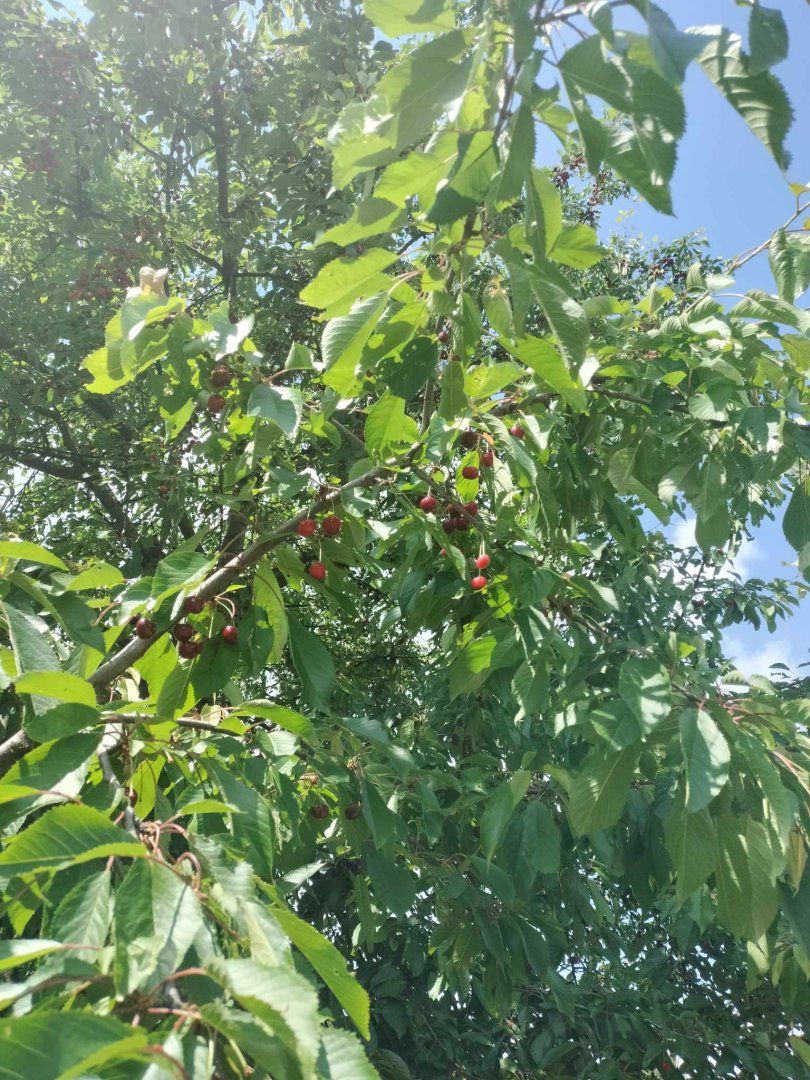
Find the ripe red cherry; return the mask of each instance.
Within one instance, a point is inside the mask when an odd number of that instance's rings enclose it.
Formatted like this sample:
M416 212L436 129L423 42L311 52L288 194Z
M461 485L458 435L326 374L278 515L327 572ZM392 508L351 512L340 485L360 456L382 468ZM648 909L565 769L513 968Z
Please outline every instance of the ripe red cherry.
M193 614L199 614L204 610L205 602L199 597L195 595L185 597L183 605L186 612Z
M236 626L232 624L228 624L221 629L221 636L224 641L229 644L233 644L237 642L238 638L238 630Z
M470 523L466 518L462 517L454 518L454 526L456 530L461 531L468 531L470 527Z
M431 513L436 509L438 502L434 496L430 495L426 495L421 498L419 502L420 508L426 513Z
M211 382L213 386L220 388L228 386L233 378L233 373L229 367L225 365L219 365L213 369L211 376Z
M347 819L352 821L358 819L361 814L361 807L359 803L353 803L345 807L344 814Z
M479 458L481 466L489 468L492 467L494 460L494 454L490 449L481 453Z
M509 429L510 435L514 437L519 439L523 439L525 435L525 431L521 425L516 423Z
M325 820L329 815L329 809L327 805L322 803L317 803L311 807L310 812L312 817L318 820Z
M166 483L161 483L158 488L159 493L162 495L168 494L170 490L170 486Z
M189 660L196 658L199 650L197 643L189 641L181 641L178 646L178 653L181 658Z
M327 575L327 567L321 562L317 561L310 564L308 571L309 575L316 580L323 581Z
M307 518L298 523L296 530L299 536L307 538L311 537L315 533L317 526L317 522L313 519Z
M321 529L324 535L331 537L337 535L341 530L343 522L340 518L335 515L328 515L321 521Z
M209 396L205 407L213 414L217 414L224 410L226 406L226 401L224 397L218 394L213 394Z
M489 567L491 562L490 556L486 553L482 553L474 559L475 565L478 569L483 570Z
M671 1064L667 1061L663 1061L660 1065L662 1071L667 1072L671 1070Z
M478 442L478 434L471 430L465 430L461 432L459 440L462 446L468 449L474 448Z
M194 633L194 628L188 623L183 622L175 624L172 632L176 641L181 642L188 642Z
M142 617L137 620L135 627L135 632L140 639L149 639L156 633L156 627L154 623L150 618Z
M441 523L443 531L447 534L451 534L456 529L457 519L453 518L445 518Z
M359 256L363 254L365 249L362 243L359 242L355 244L355 253Z
M467 515L471 516L475 516L479 513L479 508L477 502L473 501L465 503L463 508Z
M472 588L477 591L483 589L487 583L487 578L482 574L476 576L472 578L470 583Z
M462 468L462 475L465 479L472 480L478 479L479 471L476 466L469 465Z
M450 339L450 335L449 331L447 327L444 327L438 331L437 336L438 341L442 344L446 344Z

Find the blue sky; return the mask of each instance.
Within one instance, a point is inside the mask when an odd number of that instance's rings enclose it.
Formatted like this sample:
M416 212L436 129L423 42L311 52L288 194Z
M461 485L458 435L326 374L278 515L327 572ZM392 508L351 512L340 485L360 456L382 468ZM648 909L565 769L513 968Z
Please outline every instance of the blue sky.
M680 146L678 164L672 186L675 217L661 216L640 199L631 203L632 215L626 224L605 220L604 227L667 240L697 229L705 230L712 252L723 257L732 256L766 239L795 210L795 198L787 182L810 182L810 79L808 75L807 47L810 42L810 6L802 0L780 4L770 0L770 6L779 6L789 27L791 46L789 59L774 69L785 85L797 114L787 142L794 158L786 176L695 64L691 65L684 89L687 111L687 132ZM794 667L810 659L810 596L789 622L782 623L772 636L767 630L733 627L725 635L729 651L747 674L768 674L769 664L779 661ZM763 525L743 547L736 568L743 577L794 576L794 552L783 538L780 521ZM739 7L730 0L683 0L662 4L680 27L724 24L747 39L748 8ZM746 265L736 279L735 291L753 288L776 291L765 253ZM670 527L669 534L678 543L690 542L690 522ZM807 294L799 302L807 306Z

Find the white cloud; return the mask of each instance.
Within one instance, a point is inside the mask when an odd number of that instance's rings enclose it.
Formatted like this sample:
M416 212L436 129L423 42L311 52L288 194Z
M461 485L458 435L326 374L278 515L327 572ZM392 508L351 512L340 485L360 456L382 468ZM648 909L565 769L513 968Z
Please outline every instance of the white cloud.
M730 658L741 672L748 677L758 675L769 677L779 673L770 672L770 665L777 663L785 664L794 675L799 674L798 665L807 658L799 653L792 642L783 637L775 637L761 643L753 642L745 643L733 634L726 634L724 638L725 648Z

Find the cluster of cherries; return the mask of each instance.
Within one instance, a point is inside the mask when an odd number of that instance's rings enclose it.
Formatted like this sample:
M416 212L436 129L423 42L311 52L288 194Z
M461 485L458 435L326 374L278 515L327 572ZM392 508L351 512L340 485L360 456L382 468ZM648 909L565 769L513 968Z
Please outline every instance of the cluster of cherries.
M326 820L329 816L330 811L328 805L324 803L316 803L311 807L310 812L311 816L317 820ZM352 821L357 820L360 816L362 811L360 803L354 803L346 806L343 812L346 819Z
M184 620L173 624L172 635L178 647L178 655L183 659L189 660L194 659L202 653L206 639L192 640L196 631L192 625ZM135 635L142 640L147 640L153 637L157 630L156 625L150 618L143 616L136 616L134 622ZM206 602L194 594L185 598L183 604L184 611L188 614L200 614L204 609ZM238 640L238 628L233 624L227 624L220 631L221 639L228 644L236 644Z
M343 524L343 520L335 514L328 514L320 521L320 528L322 535L329 538L337 536L341 531ZM296 525L296 533L303 538L309 539L315 534L318 528L318 522L312 518L305 518ZM317 560L310 563L307 569L308 574L317 581L324 581L327 575L327 569L323 561Z
M233 371L226 364L220 364L215 367L212 372L210 377L211 385L217 389L221 389L229 386L234 377ZM206 403L206 407L209 412L216 415L222 412L226 406L226 399L222 394L214 392L209 396Z

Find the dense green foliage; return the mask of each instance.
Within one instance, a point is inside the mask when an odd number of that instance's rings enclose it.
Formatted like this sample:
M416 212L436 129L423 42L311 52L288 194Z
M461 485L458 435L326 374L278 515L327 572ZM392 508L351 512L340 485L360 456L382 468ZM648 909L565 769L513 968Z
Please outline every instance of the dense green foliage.
M731 671L720 633L731 622L773 625L794 606L810 575L810 315L795 302L810 281L806 188L796 187L797 215L767 245L777 291L734 295L733 273L693 236L658 250L596 238L602 207L635 192L664 213L685 116L679 84L696 62L784 169L791 106L770 68L785 56L788 41L779 12L753 2L748 43L716 27L682 32L656 4L395 0L277 4L227 0L88 0L86 20L37 0L9 0L0 11L0 297L0 448L3 452L0 558L0 1076L324 1080L474 1077L806 1076L810 1053L802 1024L810 1009L809 698ZM740 582L727 567L750 526L778 513L798 558L795 579ZM698 549L675 550L658 527L688 512L696 515Z

